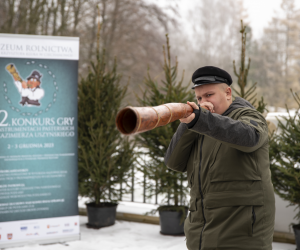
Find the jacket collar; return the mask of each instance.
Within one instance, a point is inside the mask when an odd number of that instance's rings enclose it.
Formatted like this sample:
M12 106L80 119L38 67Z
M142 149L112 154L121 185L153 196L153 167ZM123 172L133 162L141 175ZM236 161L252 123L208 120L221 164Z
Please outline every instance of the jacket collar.
M228 108L222 115L222 116L226 116L232 112L234 110L238 108L250 108L255 109L254 106L253 106L246 100L240 97L235 97L234 101L231 104Z

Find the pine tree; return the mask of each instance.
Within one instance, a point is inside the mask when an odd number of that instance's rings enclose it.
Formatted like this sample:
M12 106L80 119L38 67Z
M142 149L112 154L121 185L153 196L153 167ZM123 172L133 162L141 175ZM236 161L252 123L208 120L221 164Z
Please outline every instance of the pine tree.
M146 178L143 183L149 193L148 197L155 195L155 201L158 202L158 195L163 195L166 202L176 206L183 205L185 202L185 198L187 193L186 180L186 174L173 171L167 168L164 163L164 155L167 149L171 139L179 124L179 120L165 126L143 133L138 136L137 141L142 147L147 149L146 155L151 159L145 164L147 165L140 167ZM144 82L145 89L141 98L137 96L138 101L141 106L157 106L166 103L176 102L179 103L185 103L194 99L195 98L189 86L184 87L183 84L184 71L181 79L177 81L178 67L178 63L177 58L175 64L172 64L171 59L169 40L168 35L166 35L166 47L163 46L164 65L163 63L164 78L160 84L150 76L149 70Z
M233 64L234 73L238 79L237 84L238 84L239 90L238 90L232 86L234 93L243 98L249 101L259 112L263 113L266 109L266 103L264 103L264 101L263 96L257 103L256 95L257 97L256 88L257 82L255 82L252 86L248 87L247 85L248 81L248 75L250 67L251 62L251 58L248 58L248 65L246 65L246 53L247 31L247 26L244 25L242 19L241 22L241 31L240 29L241 37L241 54L239 71L238 73L236 67L234 59Z
M126 188L120 188L120 184L125 183L130 176L129 173L135 160L133 156L133 145L129 143L128 139L123 139L117 130L115 124L115 118L117 113L121 106L121 103L126 93L127 86L123 87L119 84L121 76L117 72L116 60L113 67L110 71L106 71L105 54L105 49L100 54L99 44L100 24L98 27L98 44L96 52L96 63L91 62L91 66L87 77L82 79L79 85L78 90L78 149L79 171L78 175L79 179L79 191L80 195L88 197L97 204L108 201L114 201L122 197L122 193L126 192Z
M290 202L290 205L296 205L298 211L297 218L300 219L300 99L299 95L292 91L293 96L298 106L298 109L293 116L286 105L289 117L283 117L283 120L278 120L279 133L273 135L270 141L270 157L272 180L275 192L282 198Z

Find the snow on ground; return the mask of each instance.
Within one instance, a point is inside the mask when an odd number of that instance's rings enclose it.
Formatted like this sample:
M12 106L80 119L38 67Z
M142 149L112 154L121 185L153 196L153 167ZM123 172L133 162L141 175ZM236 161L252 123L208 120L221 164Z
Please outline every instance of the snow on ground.
M185 241L185 237L179 236L176 237L172 236L166 236L159 234L160 226L148 224L123 221L116 221L115 225L108 227L102 228L98 230L86 228L87 218L86 216L80 216L80 222L81 240L79 241L68 242L64 244L55 244L41 245L35 244L27 245L23 247L11 248L13 250L88 250L154 250L158 249L177 250L186 250ZM295 250L296 246L291 244L277 243L273 243L273 250Z

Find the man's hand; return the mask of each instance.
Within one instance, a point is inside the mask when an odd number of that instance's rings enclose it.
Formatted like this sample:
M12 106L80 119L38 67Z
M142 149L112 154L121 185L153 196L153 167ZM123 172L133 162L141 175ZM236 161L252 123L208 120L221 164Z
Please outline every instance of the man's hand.
M204 102L200 104L200 107L202 107L208 110L212 113L216 112L214 111L214 107L212 103L208 102ZM182 123L186 123L186 124L190 123L195 117L195 115L193 112L191 115L185 118L180 119L181 124ZM195 109L199 109L199 108L196 103L192 102L187 101L189 102L186 103L189 104L195 111Z
M28 88L27 83L26 81L22 81L22 88Z
M214 105L210 102L204 102L200 104L200 107L202 107L208 110L212 113L216 112L214 110Z
M189 123L195 118L195 114L193 112L191 115L185 118L180 119L180 122L183 123ZM191 106L193 109L199 109L199 107L195 104L197 103L187 101L187 104Z

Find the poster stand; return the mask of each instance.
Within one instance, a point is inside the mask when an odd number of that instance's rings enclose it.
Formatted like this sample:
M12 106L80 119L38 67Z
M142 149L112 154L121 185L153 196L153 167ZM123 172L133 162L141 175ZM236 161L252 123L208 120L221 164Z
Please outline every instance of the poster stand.
M24 245L28 243L48 243L63 242L80 239L78 207L78 179L77 128L77 94L79 47L79 38L4 34L0 34L0 168L0 248Z

